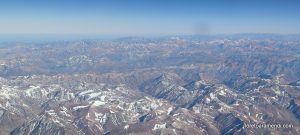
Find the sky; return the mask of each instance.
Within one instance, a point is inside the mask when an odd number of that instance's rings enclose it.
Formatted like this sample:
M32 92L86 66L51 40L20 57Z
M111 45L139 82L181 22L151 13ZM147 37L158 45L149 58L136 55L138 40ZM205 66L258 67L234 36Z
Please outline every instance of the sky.
M300 34L300 0L0 0L0 35L29 34L45 34L86 35L124 35L128 36L151 35L182 35L205 34L225 34L248 33L266 33L289 34Z

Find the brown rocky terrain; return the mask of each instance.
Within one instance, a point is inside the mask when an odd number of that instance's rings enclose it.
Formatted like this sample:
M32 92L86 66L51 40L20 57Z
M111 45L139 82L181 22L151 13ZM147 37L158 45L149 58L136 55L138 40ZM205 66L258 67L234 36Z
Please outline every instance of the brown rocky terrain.
M152 38L125 38L109 41L81 41L30 43L16 43L4 44L0 46L0 134L10 134L14 135L23 134L47 134L94 135L103 134L108 135L133 134L191 135L212 134L234 135L241 134L300 134L300 128L300 92L300 40L286 37L269 35L256 37L252 35L232 36L198 37L193 36ZM246 124L289 124L294 126L287 128L245 128Z

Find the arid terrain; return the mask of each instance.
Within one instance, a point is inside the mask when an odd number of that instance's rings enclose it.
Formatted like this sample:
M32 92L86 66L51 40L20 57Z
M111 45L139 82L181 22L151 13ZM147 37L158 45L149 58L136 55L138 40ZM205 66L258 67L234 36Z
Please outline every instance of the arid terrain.
M159 134L164 135L214 135L275 134L296 135L300 133L300 36L268 35L242 34L243 35L215 36L181 36L149 38L131 37L112 40L90 40L46 42L13 42L0 44L0 134L23 135L100 135L120 135L124 134L141 135ZM282 126L277 128L244 127L248 124L278 124ZM292 125L292 127L282 127L285 125Z

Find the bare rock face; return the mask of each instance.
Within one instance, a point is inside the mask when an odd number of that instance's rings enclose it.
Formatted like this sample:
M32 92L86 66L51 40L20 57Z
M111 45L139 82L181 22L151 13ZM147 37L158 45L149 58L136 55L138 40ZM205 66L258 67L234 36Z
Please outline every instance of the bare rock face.
M55 123L45 119L46 118L39 118L39 119L31 121L27 123L26 123L20 127L19 127L15 129L10 133L13 135L23 134L40 135L42 134L47 135L61 135L65 134L63 127L61 127L55 124Z
M216 120L218 127L219 125L220 133L220 134L224 135L237 134L242 134L242 131L241 131L244 124L243 121L236 117L232 114L221 114L215 118L215 122Z
M300 120L300 106L296 104L294 100L293 99L290 103L290 105L288 107L289 111L290 109L291 111L297 119L299 122Z
M227 135L262 134L300 134L300 115L299 110L300 98L300 61L300 41L294 40L281 36L269 39L243 36L231 37L221 36L208 38L194 36L175 38L163 37L158 39L128 38L111 41L77 41L29 44L21 43L0 48L0 134L25 135L97 135L101 134L108 135L151 135L155 134L168 135L214 135L218 134ZM244 127L248 124L279 124L291 124L292 127L275 129L269 128L254 128Z

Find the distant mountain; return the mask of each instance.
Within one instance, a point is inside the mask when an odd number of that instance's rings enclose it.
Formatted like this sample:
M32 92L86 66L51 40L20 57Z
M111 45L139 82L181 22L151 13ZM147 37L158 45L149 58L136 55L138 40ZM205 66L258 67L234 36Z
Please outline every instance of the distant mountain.
M207 134L211 135L220 134L224 135L251 134L299 134L300 128L299 110L300 102L300 39L297 35L249 34L241 34L237 35L197 36L172 36L152 38L131 37L108 41L91 40L55 42L27 43L11 43L0 46L0 134L10 134L15 135L32 134L61 135L66 134L79 135L83 134L90 135L108 134L115 135L127 134L196 135ZM283 124L294 127L276 128L259 128L248 124Z

